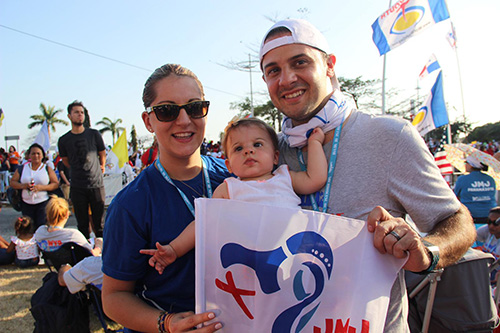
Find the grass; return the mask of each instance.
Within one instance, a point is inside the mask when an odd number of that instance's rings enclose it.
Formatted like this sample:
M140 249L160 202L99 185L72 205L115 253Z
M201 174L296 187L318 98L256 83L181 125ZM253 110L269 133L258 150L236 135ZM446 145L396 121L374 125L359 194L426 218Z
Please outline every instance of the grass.
M34 328L34 320L29 309L31 307L30 303L31 297L42 284L42 279L49 271L47 267L43 265L36 266L33 268L21 269L13 265L7 265L5 266L0 266L0 332L33 332ZM89 310L90 316L90 332L95 333L104 331L94 312L92 306ZM122 327L115 323L109 323L110 328L115 330Z

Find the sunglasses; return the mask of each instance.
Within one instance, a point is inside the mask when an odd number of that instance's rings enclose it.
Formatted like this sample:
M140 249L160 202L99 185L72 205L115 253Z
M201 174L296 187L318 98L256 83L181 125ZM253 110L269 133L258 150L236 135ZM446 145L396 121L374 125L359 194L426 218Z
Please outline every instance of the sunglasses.
M500 225L500 218L496 219L495 221L488 219L488 225L492 224L496 226Z
M208 110L210 102L208 101L196 101L188 103L182 105L166 103L153 106L146 108L146 112L150 113L154 112L158 120L162 122L169 122L173 121L177 118L179 114L181 109L184 109L190 118L197 119L203 118L208 114Z

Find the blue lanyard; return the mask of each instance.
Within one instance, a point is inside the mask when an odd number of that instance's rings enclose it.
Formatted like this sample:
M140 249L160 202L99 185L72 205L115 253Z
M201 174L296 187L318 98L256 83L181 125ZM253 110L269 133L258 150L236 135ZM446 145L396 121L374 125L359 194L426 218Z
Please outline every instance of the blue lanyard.
M158 169L165 180L177 189L181 197L184 201L187 207L195 218L195 212L194 208L185 193L176 186L158 159L157 159L155 163ZM210 181L209 175L205 160L203 156L201 156L202 158L204 178L205 178L205 184L207 188L207 195L210 199L212 196L212 187Z
M334 137L332 143L331 155L329 161L327 179L323 200L322 212L327 212L328 205L333 177L334 171L335 169L338 150L341 131L342 126L344 121L344 118L341 123L335 130ZM303 154L301 149L298 149L297 152L299 164L302 171L306 171L307 170L304 159ZM319 208L313 194L309 195L311 202L314 211L319 211Z

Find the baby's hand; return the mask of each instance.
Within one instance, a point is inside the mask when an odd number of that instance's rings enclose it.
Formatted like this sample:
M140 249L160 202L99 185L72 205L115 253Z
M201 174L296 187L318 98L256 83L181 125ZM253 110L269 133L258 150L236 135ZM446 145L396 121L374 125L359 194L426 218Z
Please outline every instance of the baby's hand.
M163 246L158 242L156 242L157 249L144 249L140 250L141 254L153 255L148 261L150 266L155 268L161 275L165 267L172 263L177 259L177 255L173 248L168 244Z
M321 144L323 144L325 137L323 130L319 127L316 127L312 132L308 139L308 143L312 142L314 140L318 141Z

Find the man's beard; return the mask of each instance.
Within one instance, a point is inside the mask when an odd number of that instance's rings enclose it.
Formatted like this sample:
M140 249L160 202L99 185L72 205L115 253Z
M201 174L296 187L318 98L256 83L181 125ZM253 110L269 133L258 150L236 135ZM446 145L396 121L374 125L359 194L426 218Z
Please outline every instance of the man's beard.
M82 121L78 122L76 121L72 121L72 125L78 126L82 126L84 122Z

